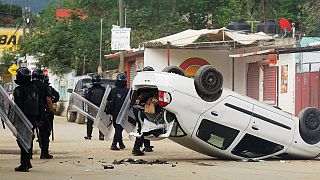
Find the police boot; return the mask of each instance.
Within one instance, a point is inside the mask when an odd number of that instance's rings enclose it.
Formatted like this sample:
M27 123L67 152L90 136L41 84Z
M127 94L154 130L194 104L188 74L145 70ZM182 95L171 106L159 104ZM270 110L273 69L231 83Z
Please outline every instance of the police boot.
M113 141L113 142L110 149L113 150L120 150L117 146L117 142L115 141Z
M40 159L51 159L54 157L47 152L49 151L43 150L45 151L41 151Z
M17 167L16 166L15 171L22 172L29 172L29 167L28 167L24 165L21 165Z
M120 141L119 144L119 148L122 149L120 150L125 149L125 145L124 145L123 141Z
M132 154L136 156L142 156L145 154L139 149L134 148L132 151Z
M155 146L148 146L150 147L145 147L143 150L143 151L148 152L153 152L153 149L151 149Z
M91 136L85 136L84 139L89 140L91 140Z

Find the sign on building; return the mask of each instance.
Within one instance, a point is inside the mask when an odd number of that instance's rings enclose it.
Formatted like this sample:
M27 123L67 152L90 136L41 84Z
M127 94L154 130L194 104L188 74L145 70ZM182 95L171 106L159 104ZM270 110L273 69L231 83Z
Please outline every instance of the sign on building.
M9 29L1 28L0 31L0 51L11 50L17 50L18 46L19 39L22 33L21 30L16 31L15 29Z
M110 30L112 31L111 40L111 50L129 50L130 48L130 34L131 28L122 28L114 27Z

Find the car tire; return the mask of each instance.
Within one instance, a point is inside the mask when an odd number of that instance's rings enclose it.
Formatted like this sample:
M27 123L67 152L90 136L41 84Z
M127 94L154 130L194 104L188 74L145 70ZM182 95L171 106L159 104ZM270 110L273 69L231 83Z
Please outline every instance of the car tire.
M75 122L77 117L77 113L75 112L70 111L71 109L71 108L69 105L67 109L67 113L66 117L68 122Z
M165 67L162 71L163 72L165 72L177 74L183 76L185 76L185 74L184 70L177 66L167 66L169 67Z
M223 77L221 73L211 66L210 65L207 65L200 67L195 76L194 81L195 88L197 93L202 99L206 101L211 102L216 100L221 96L223 87Z
M320 111L316 108L312 107L308 107L306 108L305 108L300 112L298 116L299 118L299 130L301 138L307 143L311 145L316 144L319 142L320 142Z
M79 124L84 124L86 119L86 116L81 115L83 114L78 113L77 120L75 121Z

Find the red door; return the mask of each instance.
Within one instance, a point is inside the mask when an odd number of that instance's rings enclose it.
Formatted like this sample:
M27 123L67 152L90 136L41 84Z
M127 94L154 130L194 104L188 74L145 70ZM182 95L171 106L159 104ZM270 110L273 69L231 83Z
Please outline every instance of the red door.
M257 100L259 100L259 77L260 67L256 64L258 63L249 63L249 65L247 77L247 96Z
M264 76L263 81L263 101L267 101L271 103L275 104L276 100L276 68L278 67L269 67L269 65L264 65L263 68L263 72Z

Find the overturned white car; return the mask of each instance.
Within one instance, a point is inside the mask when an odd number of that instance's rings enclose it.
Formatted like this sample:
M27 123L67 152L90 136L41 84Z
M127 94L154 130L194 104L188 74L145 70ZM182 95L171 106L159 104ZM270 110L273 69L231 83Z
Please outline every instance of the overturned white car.
M194 79L183 76L183 72L177 67L166 68L165 72L140 72L135 78L132 85L133 94L131 100L133 103L142 94L150 92L157 92L154 96L158 96L158 103L155 111L153 115L146 115L142 124L142 132L146 137L165 138L169 138L175 142L188 148L207 155L221 158L240 159L246 158L255 159L262 159L271 157L296 158L303 159L314 158L318 156L320 152L320 114L318 109L314 108L306 108L300 113L299 118L294 116L275 107L270 106L222 87L223 81L221 73L216 70L211 66L202 66L198 71ZM124 129L130 130L126 124Z

